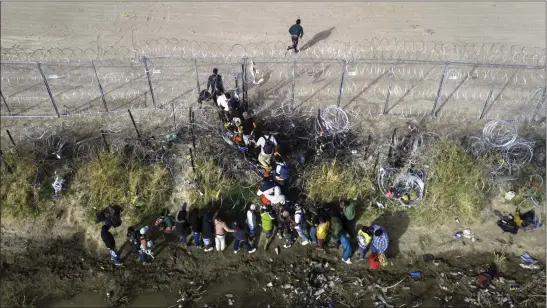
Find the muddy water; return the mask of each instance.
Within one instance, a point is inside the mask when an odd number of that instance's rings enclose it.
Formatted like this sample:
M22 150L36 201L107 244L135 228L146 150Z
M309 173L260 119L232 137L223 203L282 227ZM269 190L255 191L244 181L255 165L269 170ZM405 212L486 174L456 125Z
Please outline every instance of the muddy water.
M82 293L75 296L71 299L53 301L43 305L48 308L58 308L81 307L85 308L98 307L110 307L106 299L106 295L92 292L85 292L87 293ZM130 301L127 307L136 308L142 308L146 307L153 308L160 307L162 308L174 305L179 297L176 293L171 293L168 292L164 293L142 293Z

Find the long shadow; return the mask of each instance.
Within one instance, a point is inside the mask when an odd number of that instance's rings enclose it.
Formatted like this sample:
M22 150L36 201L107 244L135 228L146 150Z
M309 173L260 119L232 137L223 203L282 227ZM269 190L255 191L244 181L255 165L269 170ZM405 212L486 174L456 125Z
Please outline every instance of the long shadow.
M303 51L307 49L312 47L322 40L326 40L331 34L335 27L320 32L316 34L300 48L300 51Z
M377 218L372 222L372 225L376 224L384 227L389 237L390 241L389 247L386 253L386 257L391 258L395 257L400 253L399 246L399 240L401 236L405 233L408 227L410 220L406 212L402 211L398 211L393 213L387 213L383 214Z

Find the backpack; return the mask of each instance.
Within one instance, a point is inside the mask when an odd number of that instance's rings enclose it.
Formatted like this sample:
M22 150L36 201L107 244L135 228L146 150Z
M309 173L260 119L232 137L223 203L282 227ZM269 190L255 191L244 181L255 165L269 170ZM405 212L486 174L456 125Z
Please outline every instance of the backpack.
M262 149L263 149L264 154L269 155L273 154L275 148L275 144L271 141L271 136L270 134L266 140L265 138L265 144Z
M505 232L508 232L513 234L517 234L518 232L518 227L514 221L504 220L503 219L497 221L497 225Z

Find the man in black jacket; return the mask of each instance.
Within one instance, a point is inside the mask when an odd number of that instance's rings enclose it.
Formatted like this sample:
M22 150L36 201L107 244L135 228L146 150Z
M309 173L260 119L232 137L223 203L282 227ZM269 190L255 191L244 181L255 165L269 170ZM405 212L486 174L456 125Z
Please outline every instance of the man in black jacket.
M202 234L202 239L205 247L204 248L204 252L208 252L213 250L212 242L214 238L214 231L213 216L211 212L207 211L203 217L201 228Z
M114 265L121 265L121 264L116 248L115 240L111 232L109 231L110 227L109 225L103 225L101 231L101 237L106 247L109 251L111 258L114 263Z
M222 79L222 75L218 74L218 70L219 69L215 68L213 69L213 73L208 79L207 86L207 90L211 89L211 92L214 102L216 102L218 96L222 93L224 93L224 89Z
M200 242L201 224L198 209L195 207L190 210L189 215L189 219L191 227L191 230L193 234L194 239L194 243L197 248L202 248Z
M239 248L239 244L242 243L246 246L247 249L249 254L255 253L256 249L257 248L252 248L252 247L248 240L248 234L246 228L244 224L240 225L236 222L234 222L233 226L235 231L234 236L235 237L234 244L234 253L238 253Z

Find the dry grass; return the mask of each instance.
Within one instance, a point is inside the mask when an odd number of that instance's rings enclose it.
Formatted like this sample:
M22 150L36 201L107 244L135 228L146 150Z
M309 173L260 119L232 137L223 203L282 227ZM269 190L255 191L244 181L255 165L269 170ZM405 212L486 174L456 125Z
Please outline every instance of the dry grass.
M370 197L374 192L374 188L371 175L366 172L366 171L353 166L342 166L335 160L331 162L321 165L313 166L305 172L303 177L305 178L304 189L309 201L313 202L326 203L343 200L347 200L356 198L362 200Z
M99 158L85 163L77 170L75 189L82 194L81 199L90 219L99 210L110 204L117 204L124 208L124 216L128 217L130 221L137 221L148 215L158 213L165 205L171 195L172 185L168 171L165 167L156 164L146 165L134 160L129 160L120 153L101 153Z
M53 189L50 183L42 179L41 168L32 155L24 155L4 154L3 156L5 163L1 163L0 172L1 179L0 198L2 213L17 218L35 217L43 212L52 202L52 197Z

